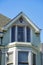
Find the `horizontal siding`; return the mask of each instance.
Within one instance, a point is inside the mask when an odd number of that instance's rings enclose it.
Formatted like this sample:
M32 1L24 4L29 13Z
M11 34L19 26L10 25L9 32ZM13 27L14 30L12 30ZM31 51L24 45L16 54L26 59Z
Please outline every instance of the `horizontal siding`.
M37 53L36 58L36 65L41 65L41 54L39 53Z
M32 44L36 45L34 46L39 46L40 44L40 33L39 35L35 34L35 32L36 31L32 30Z
M6 44L10 43L10 29L8 29L8 31L4 33L3 40L3 45L8 45Z

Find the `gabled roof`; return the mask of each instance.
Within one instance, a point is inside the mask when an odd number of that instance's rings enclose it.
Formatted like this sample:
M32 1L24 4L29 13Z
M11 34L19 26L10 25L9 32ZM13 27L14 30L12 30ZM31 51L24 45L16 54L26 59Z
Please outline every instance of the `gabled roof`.
M29 18L22 12L21 11L18 15L11 20L9 21L8 22L8 23L1 29L6 30L17 20L22 16L26 21L27 19L27 22L36 30L34 31L39 33L40 31L40 30Z
M6 25L11 19L7 17L2 14L0 14L0 33L2 31L1 28L5 26L3 25Z

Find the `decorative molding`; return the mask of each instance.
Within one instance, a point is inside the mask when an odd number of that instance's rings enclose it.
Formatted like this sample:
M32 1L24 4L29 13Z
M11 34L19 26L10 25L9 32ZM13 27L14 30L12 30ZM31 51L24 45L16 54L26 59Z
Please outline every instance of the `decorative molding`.
M12 19L9 23L2 28L3 30L7 30L13 23L21 17L24 17L27 22L34 28L36 32L40 33L40 29L28 18L22 11L22 13L20 12L16 17Z
M5 46L0 46L0 49L5 48L6 49L16 47L26 47L33 48L35 50L40 52L40 51L39 47L37 47L33 45L31 44L33 43L28 42L30 43L24 42L26 43L22 42L12 42L14 43L9 43L9 45Z

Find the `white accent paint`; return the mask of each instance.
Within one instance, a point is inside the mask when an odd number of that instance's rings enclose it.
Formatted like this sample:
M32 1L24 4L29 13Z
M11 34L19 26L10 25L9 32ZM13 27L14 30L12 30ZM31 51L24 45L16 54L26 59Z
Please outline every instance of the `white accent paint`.
M32 51L29 51L29 65L33 65L32 56Z
M25 33L24 31L25 35L25 39L24 37L26 43L27 40L27 36L26 25L24 29Z
M15 41L17 41L17 26L15 26Z
M35 29L35 32L40 32L40 30L35 24L31 22L31 21L23 12L21 13L17 16L16 17L16 18L12 20L9 24L2 28L3 30L6 29L12 25L15 21L21 17L21 16L25 18L30 25Z
M13 65L18 65L18 53L16 47L14 47L13 58Z

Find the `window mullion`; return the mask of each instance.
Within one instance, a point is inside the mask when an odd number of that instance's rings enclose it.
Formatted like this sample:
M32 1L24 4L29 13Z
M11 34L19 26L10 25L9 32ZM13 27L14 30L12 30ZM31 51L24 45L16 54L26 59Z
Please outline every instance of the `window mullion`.
M26 25L24 30L25 32L25 43L27 40L27 36L26 27Z
M17 26L16 26L15 37L15 41L17 41Z

